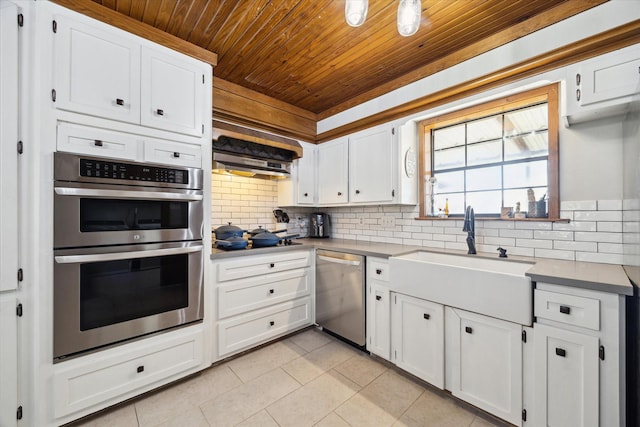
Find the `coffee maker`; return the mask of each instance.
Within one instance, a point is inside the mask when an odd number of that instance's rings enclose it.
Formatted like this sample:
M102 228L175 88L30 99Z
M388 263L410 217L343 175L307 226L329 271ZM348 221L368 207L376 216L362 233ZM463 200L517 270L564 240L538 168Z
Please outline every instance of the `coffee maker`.
M310 213L309 230L309 237L318 238L326 238L330 237L331 231L331 223L329 214L320 212Z

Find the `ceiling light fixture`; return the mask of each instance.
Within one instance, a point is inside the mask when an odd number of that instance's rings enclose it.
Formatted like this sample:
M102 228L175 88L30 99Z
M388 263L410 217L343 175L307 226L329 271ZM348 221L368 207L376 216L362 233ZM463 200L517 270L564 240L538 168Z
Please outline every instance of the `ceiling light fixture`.
M345 5L345 17L347 24L353 27L357 27L363 24L366 18L368 10L368 0L346 0Z
M406 37L415 34L420 26L421 14L421 0L400 0L398 8L397 19L397 26L399 34Z
M406 37L415 34L420 26L421 14L421 0L399 0L397 16L397 26L399 34ZM361 26L365 22L368 10L368 0L345 0L345 17L347 24L353 27Z

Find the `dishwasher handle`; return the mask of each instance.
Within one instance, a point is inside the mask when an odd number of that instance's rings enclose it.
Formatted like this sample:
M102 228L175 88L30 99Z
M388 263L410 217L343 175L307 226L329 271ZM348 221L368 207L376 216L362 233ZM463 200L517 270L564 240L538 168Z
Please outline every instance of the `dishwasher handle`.
M346 265L359 266L361 262L358 260L349 260L322 255L318 255L318 259L324 261L341 264Z

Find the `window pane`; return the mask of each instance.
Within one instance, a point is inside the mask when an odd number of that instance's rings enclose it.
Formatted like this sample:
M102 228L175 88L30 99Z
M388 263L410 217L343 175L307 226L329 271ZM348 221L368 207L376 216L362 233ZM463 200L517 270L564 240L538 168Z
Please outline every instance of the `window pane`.
M528 200L527 189L520 189L506 190L504 192L504 206L513 208L515 213L516 203L520 201L520 209L522 213L528 211ZM540 200L547 192L547 187L537 187L533 189L536 200Z
M458 172L439 173L435 176L437 181L435 185L434 192L436 194L448 193L453 192L460 192L464 191L464 171L456 171Z
M502 180L501 169L500 165L495 167L483 168L467 170L466 173L466 186L467 191L487 190L502 189Z
M469 166L501 162L502 160L502 139L492 141L474 144L467 147L467 165Z
M538 133L533 133L506 138L505 139L505 161L521 159L548 155L548 131L543 131Z
M464 193L456 193L452 194L442 194L435 196L434 201L434 205L435 209L434 213L437 215L443 213L446 201L448 200L449 210L449 215L454 215L463 214L466 208L464 205Z
M542 160L542 161L519 163L504 166L504 188L529 187L539 187L547 185L547 160Z
M548 111L547 104L542 104L540 105L526 108L507 113L504 116L505 135L516 135L536 131L547 130L548 126Z
M437 170L461 167L465 166L464 160L465 152L464 147L451 148L444 150L439 150L434 152L434 169Z
M501 191L495 191L475 192L467 193L467 204L473 207L475 214L495 214L500 213L502 202L502 196Z
M498 115L470 122L467 125L467 143L470 144L476 142L498 139L502 138L502 115Z
M464 146L465 142L465 124L438 129L433 132L433 138L434 150L438 150L458 146Z

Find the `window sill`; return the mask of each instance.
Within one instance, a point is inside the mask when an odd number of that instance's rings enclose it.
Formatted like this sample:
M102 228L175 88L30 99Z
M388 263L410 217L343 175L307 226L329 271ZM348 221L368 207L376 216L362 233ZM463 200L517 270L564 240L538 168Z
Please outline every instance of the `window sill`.
M476 221L480 220L485 221L495 221L518 222L540 222L563 223L568 223L572 220L563 218L510 218L488 217L484 217L475 215L475 219ZM424 220L441 221L460 220L464 220L464 215L459 216L441 217L436 216L416 217L415 220Z

